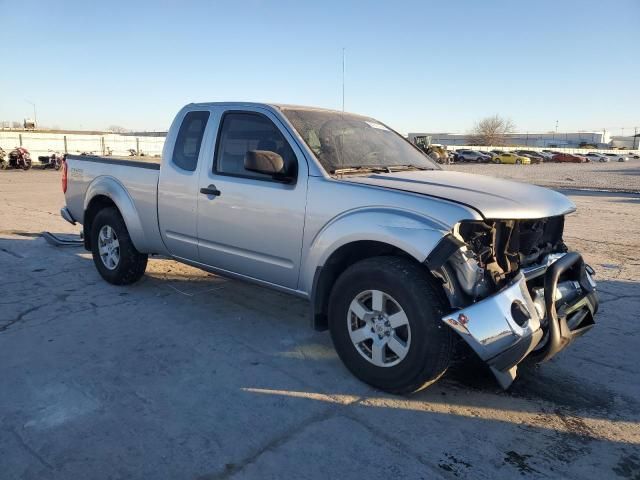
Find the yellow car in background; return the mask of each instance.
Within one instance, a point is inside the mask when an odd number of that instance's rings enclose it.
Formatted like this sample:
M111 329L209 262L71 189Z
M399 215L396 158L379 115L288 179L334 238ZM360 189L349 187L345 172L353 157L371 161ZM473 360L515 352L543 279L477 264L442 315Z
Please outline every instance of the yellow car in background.
M515 153L509 152L504 152L499 154L494 158L493 157L493 162L497 163L512 164L531 164L531 159L525 156L519 155Z

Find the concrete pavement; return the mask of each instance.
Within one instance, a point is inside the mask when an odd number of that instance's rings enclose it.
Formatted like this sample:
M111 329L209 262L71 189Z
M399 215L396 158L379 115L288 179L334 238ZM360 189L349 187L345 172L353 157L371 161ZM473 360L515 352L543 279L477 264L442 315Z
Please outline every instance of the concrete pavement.
M90 478L469 478L640 478L640 325L637 320L640 295L640 197L631 195L569 192L580 211L567 219L566 241L584 254L597 271L602 304L597 327L548 364L520 371L522 376L508 392L501 391L484 369L472 363L457 363L440 383L412 397L395 397L378 392L354 379L337 359L328 334L310 330L307 303L263 288L214 276L169 260L151 259L145 278L133 287L115 287L103 282L96 272L89 254L78 248L55 248L38 236L40 232L72 233L78 230L57 216L63 201L57 172L0 172L0 281L4 289L0 302L0 478L45 479Z

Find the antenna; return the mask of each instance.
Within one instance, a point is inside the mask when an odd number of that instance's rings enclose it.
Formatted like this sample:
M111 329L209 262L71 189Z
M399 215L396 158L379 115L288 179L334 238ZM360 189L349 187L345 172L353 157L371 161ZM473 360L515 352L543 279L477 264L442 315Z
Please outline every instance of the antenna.
M342 111L344 114L345 108L345 49L343 46L342 51Z

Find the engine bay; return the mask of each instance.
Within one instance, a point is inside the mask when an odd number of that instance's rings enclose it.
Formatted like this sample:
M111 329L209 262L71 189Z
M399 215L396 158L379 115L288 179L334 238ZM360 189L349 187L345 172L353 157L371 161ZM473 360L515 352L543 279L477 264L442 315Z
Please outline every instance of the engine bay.
M467 253L462 253L467 259L475 261L480 269L486 272L484 276L486 281L495 289L499 289L507 282L513 278L520 269L541 262L548 254L566 252L567 248L562 239L564 226L564 216L557 216L542 219L528 220L499 220L463 222L458 225L454 231L454 236L466 244Z

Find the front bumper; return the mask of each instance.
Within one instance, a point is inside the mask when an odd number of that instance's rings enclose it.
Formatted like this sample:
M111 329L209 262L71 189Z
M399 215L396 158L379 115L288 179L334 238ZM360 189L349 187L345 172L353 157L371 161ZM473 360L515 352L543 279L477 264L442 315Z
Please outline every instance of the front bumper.
M537 362L542 362L550 359L575 339L593 327L595 314L598 308L598 300L594 282L591 276L592 272L578 253L573 252L551 258L545 265L522 271L506 286L499 292L469 306L443 317L442 320L462 337L483 361L487 363L503 388L507 388L515 378L518 364L527 357ZM529 281L544 274L544 286L530 291Z

